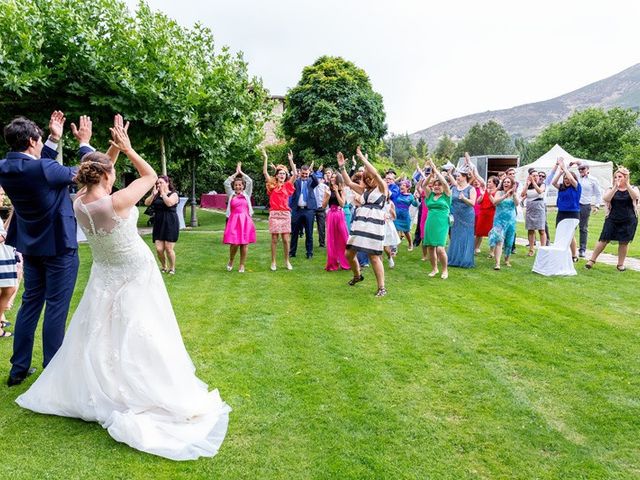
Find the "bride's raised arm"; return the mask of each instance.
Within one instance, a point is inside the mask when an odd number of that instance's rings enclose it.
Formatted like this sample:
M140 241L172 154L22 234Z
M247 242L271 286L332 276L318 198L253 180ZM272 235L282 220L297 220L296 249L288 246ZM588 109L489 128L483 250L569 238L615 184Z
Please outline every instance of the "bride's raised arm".
M120 125L115 125L111 130L112 140L110 140L110 144L126 155L141 176L128 186L112 195L113 207L118 215L125 216L129 209L138 203L141 198L153 187L158 177L153 168L141 157L135 151L132 147L126 130Z

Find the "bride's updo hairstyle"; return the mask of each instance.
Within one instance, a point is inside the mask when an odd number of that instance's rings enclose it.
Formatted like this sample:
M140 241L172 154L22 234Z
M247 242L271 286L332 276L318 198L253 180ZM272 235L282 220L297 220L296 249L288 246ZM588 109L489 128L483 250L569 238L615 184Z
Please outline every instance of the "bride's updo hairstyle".
M112 172L113 168L111 158L104 154L99 152L92 152L83 157L78 171L74 179L75 182L86 186L94 185L100 183L102 177Z

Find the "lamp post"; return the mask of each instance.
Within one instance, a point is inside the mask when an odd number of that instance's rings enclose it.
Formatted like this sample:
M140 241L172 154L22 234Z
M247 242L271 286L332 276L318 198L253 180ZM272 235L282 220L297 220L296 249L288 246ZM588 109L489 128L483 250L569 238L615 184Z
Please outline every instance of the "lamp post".
M191 163L192 175L192 185L190 203L191 208L190 223L190 227L198 227L197 221L196 210L196 179L195 175L196 165L195 158L193 158Z

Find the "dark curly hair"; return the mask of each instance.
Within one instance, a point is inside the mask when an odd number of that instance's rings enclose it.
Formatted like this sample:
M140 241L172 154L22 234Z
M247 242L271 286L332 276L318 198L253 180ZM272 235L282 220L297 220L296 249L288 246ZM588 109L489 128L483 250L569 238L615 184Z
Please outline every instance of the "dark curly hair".
M99 152L92 152L83 157L78 171L74 179L75 182L86 186L99 184L103 176L107 175L113 171L113 168L111 158L104 154Z

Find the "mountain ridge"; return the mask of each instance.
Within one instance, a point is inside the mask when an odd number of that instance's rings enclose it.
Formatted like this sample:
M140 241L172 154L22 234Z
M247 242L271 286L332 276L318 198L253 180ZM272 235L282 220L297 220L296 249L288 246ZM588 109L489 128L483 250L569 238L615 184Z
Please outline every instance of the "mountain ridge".
M494 120L503 125L507 132L513 137L533 138L549 124L565 120L575 111L591 107L608 108L619 107L640 110L640 62L612 76L599 80L567 93L547 100L519 105L511 108L476 113L448 120L410 134L409 137L414 144L421 138L426 141L430 149L434 149L440 137L447 133L455 139L462 138L474 124Z

